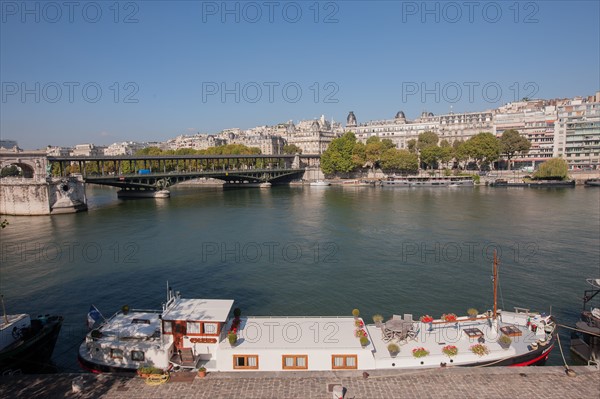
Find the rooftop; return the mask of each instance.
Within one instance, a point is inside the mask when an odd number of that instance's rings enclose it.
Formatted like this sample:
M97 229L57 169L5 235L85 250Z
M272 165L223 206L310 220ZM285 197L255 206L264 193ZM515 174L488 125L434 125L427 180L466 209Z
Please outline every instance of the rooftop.
M173 306L164 312L162 318L165 320L179 320L202 321L207 321L222 322L226 321L234 301L222 299L179 299Z

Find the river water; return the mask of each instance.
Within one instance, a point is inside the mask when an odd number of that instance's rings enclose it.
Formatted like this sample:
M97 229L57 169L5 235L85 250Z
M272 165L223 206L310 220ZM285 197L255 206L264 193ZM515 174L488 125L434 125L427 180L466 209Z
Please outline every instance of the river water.
M89 212L48 217L6 217L11 224L1 232L0 288L9 313L53 313L65 315L65 322L53 358L61 371L77 371L76 352L86 333L85 319L92 303L107 317L126 304L136 308L159 308L164 299L167 282L187 298L233 298L245 315L350 315L353 308L359 308L366 321L378 312L389 318L392 314L413 313L416 318L426 313L436 317L449 312L464 315L471 306L482 312L492 307L492 258L495 249L500 259L499 308L524 307L555 314L561 323L574 324L579 312L586 278L600 277L600 190L592 188L559 189L495 188L417 188L274 187L269 189L225 190L207 187L173 188L171 199L117 200L115 189L87 186ZM568 332L564 329L561 336L569 363ZM558 348L551 356L550 364L562 364Z

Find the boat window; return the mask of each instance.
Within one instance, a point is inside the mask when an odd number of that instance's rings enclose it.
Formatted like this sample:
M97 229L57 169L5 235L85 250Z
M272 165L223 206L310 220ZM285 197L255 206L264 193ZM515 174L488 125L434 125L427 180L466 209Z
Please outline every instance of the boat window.
M357 355L332 355L332 369L357 369Z
M167 334L171 334L172 332L172 325L171 321L163 321L163 332Z
M201 333L200 328L200 323L198 322L187 322L187 333L190 334L199 334Z
M138 351L134 350L132 351L131 352L131 359L134 361L143 361L145 360L145 356L143 351Z
M308 357L307 355L282 355L282 369L307 369Z
M258 369L258 355L233 355L233 369Z
M110 352L111 358L118 359L124 358L123 357L123 352L121 349L117 349L111 348Z
M137 319L133 319L131 323L134 324L150 324L150 320L146 319L139 319L135 318Z
M218 323L204 323L203 328L204 326L204 333L207 334L217 334L218 330Z

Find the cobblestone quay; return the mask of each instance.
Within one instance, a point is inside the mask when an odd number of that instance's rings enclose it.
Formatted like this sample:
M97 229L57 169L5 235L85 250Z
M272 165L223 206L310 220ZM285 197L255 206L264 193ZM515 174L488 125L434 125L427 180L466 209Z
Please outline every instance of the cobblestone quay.
M596 368L580 366L572 368L577 374L572 377L566 375L563 367L495 368L446 368L418 371L372 371L367 379L359 372L221 373L211 373L205 378L174 379L164 384L156 386L148 385L145 380L138 377L111 375L73 374L5 376L0 378L0 397L7 398L207 398L215 399L250 398L333 398L331 391L332 385L342 385L345 390L345 398L504 398L600 398L600 371ZM83 378L82 390L76 394L73 389L73 382L77 377Z

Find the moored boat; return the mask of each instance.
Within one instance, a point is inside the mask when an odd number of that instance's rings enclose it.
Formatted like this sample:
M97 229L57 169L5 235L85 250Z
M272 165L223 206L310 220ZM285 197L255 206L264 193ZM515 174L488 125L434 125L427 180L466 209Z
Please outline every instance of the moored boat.
M587 179L584 183L585 186L588 187L600 187L600 178L593 178L591 179Z
M408 177L390 176L380 182L383 187L474 187L474 182L472 178L467 176L450 176L428 177L418 177L412 176Z
M29 314L6 315L5 311L0 324L0 373L20 370L27 373L54 371L49 363L63 322L62 316L39 316L32 319Z
M332 183L322 180L315 180L317 181L310 182L310 186L330 186L331 184Z
M306 317L298 316L280 317L240 316L240 310L231 310L235 301L223 299L186 299L169 289L166 303L161 311L133 310L126 313L119 312L89 333L79 349L79 361L84 368L97 372L116 371L134 372L138 367L151 365L163 369L198 369L203 367L210 371L240 371L249 370L272 371L299 370L353 370L433 368L443 366L522 366L544 364L555 344L557 326L553 317L520 308L510 311L498 310L494 304L493 310L468 316L445 315L437 320L427 315L415 320L411 314L393 316L388 322L368 325L360 317ZM494 272L494 288L499 278Z
M583 298L583 307L580 316L580 320L576 322L574 331L571 337L571 344L570 348L573 353L589 364L600 365L600 278L595 279L589 279L585 280L594 288L585 290Z

